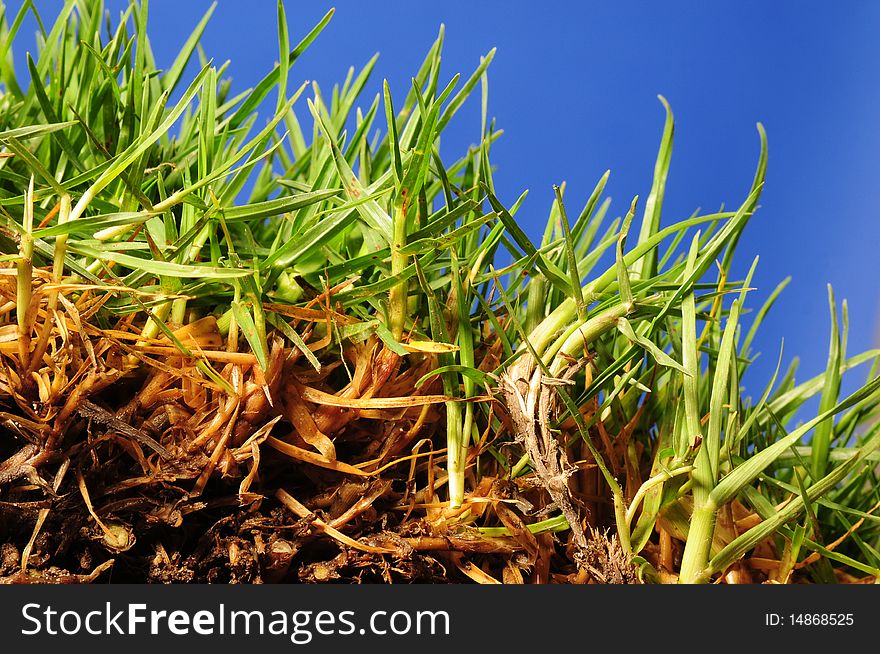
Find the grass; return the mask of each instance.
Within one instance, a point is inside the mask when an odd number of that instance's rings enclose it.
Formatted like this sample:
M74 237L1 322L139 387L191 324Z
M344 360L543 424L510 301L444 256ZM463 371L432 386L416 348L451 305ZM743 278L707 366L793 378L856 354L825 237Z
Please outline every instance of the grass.
M532 243L515 218L526 194L508 207L495 195L489 154L500 132L488 117L486 75L495 51L488 52L469 76L441 79L442 28L405 96L360 100L376 59L331 90L289 86L291 67L327 24L333 12L292 46L283 5L278 6L279 63L253 89L231 98L226 66L207 61L198 46L210 9L168 69L158 70L146 36L147 4L132 3L120 21L105 20L100 3L68 0L52 24L39 17L41 49L27 80L16 79L12 46L30 1L14 16L3 10L0 65L0 296L0 523L6 536L0 574L17 581L92 581L112 567L116 579L164 581L472 580L481 583L725 582L872 582L878 578L879 351L846 354L846 319L829 290L832 325L827 371L803 383L780 368L755 400L742 387L757 330L784 284L756 311L748 309L754 263L744 280L732 275L736 243L758 208L767 164L767 139L759 124L755 179L738 208L672 222L662 211L674 136L674 118L668 103L651 192L610 221L604 174L578 214L559 185L540 244ZM438 138L461 106L475 92L482 100L482 139L457 161L442 160ZM839 396L843 374L862 374L865 384L848 398ZM819 414L803 423L795 422L816 395ZM274 98L268 122L255 109Z

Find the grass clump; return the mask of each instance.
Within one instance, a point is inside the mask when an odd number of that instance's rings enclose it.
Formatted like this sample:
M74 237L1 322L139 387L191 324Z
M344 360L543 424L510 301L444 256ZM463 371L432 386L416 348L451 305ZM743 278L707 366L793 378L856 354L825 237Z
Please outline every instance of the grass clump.
M253 89L232 98L226 73L196 49L210 10L168 69L158 70L146 36L147 4L131 3L119 22L107 21L100 3L69 1L52 25L40 19L40 56L27 59L30 82L15 78L11 45L30 3L0 21L0 251L0 410L0 523L4 537L0 575L12 581L92 581L112 566L115 579L162 581L472 581L491 583L874 581L880 564L875 469L879 444L877 350L847 357L845 302L842 327L831 295L833 327L827 371L797 384L794 366L770 380L756 401L741 389L757 329L784 283L750 321L746 307L754 265L743 280L731 273L736 242L758 207L768 156L763 128L755 180L737 209L661 222L674 130L669 105L650 194L610 221L603 176L577 216L559 186L541 242L533 245L515 218L525 196L508 207L495 195L489 153L500 133L488 118L485 83L490 51L467 78L440 79L441 31L401 102L387 87L368 104L358 105L376 59L327 93L316 85L289 86L291 67L332 18L330 13L296 45L291 45L283 5L278 8L279 63ZM482 139L454 162L439 157L439 135L476 89L482 89ZM867 382L849 397L840 397L841 375L867 362ZM794 421L811 397L820 397L819 414L800 425ZM255 109L274 99L274 113L262 126ZM199 71L189 83L184 71L198 58Z

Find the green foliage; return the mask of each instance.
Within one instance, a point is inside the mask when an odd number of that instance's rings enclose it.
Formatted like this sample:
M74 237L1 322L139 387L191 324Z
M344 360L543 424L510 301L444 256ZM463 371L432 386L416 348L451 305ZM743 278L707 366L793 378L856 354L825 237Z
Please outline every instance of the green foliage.
M357 106L376 60L331 90L287 87L291 67L330 20L331 13L291 49L284 11L279 4L279 62L255 88L232 98L225 68L206 61L172 107L167 101L183 84L212 6L168 69L159 71L145 35L146 5L133 3L109 34L104 29L101 3L69 0L42 39L38 59L26 61L31 80L17 80L11 63L13 41L30 2L0 24L0 219L4 253L25 269L16 242L27 242L35 266L49 265L57 258L67 280L124 286L157 294L144 330L165 331L192 311L225 317L265 368L271 327L320 368L302 338L264 304L303 305L315 289L340 288L332 300L400 355L409 340L455 345L437 356L446 402L451 504L466 501L464 466L485 460L516 477L533 469L522 448L485 402L460 402L491 393L499 376L541 373L543 387L586 356L589 363L560 384L561 410L544 418L571 443L593 440L598 422L612 436L628 431L641 452L642 483L627 492L607 452L593 451L606 476L620 539L638 556L662 520L686 534L684 581L707 581L768 538L784 545L793 559L813 553L872 575L880 569L880 519L874 516L880 424L876 350L848 359L833 297L831 344L826 372L802 384L786 373L754 402L741 387L756 331L777 294L748 321L749 279L731 279L734 245L756 209L764 181L767 145L763 130L755 180L738 210L666 221L663 202L675 126L665 99L666 123L637 241L626 249L635 201L624 218L604 225L609 205L602 201L607 172L570 225L560 186L539 246L517 224L522 197L509 209L494 193L490 151L501 132L487 119L486 71L495 53L488 52L465 82L440 83L441 32L398 107L387 84L366 110ZM479 83L484 117L481 139L456 162L442 162L437 149L442 132ZM718 535L718 517L734 500L765 520L730 539ZM864 387L841 400L841 375L868 361L874 365ZM119 292L100 309L107 324L144 306ZM274 113L261 129L255 109L277 92ZM820 414L799 426L789 427L817 394ZM559 515L529 526L536 533L566 528ZM73 205L63 220L53 211L66 195ZM476 446L487 427L498 435L478 453ZM861 526L839 546L829 547L859 520ZM597 270L609 250L617 254L611 266ZM808 508L816 514L813 527L802 528ZM301 114L313 119L313 130L302 131ZM508 533L499 527L485 527L487 535ZM497 364L485 366L496 343Z

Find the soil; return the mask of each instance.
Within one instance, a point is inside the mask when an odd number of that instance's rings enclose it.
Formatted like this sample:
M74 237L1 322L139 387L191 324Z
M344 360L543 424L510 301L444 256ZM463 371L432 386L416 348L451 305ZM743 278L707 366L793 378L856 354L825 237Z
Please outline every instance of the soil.
M3 418L7 427L0 437L0 583L414 583L453 583L492 580L529 580L532 576L568 578L577 570L566 550L566 534L536 539L523 528L513 537L484 538L473 527L451 527L442 495L425 496L426 487L443 475L442 457L406 460L407 450L393 456L404 460L377 474L358 477L293 459L265 443L270 438L293 444L291 425L281 411L266 410L261 418L263 432L253 425L236 441L242 445L225 459L211 458L220 440L213 439L196 449L184 447L194 434L168 417L177 411L195 414L181 402L168 403L160 410L130 407L158 373L135 379L122 378L86 399L80 398L53 450L25 430L19 406L6 406ZM388 445L373 419L355 416L333 435L338 461L371 460ZM486 478L479 482L476 494L521 498L520 506L533 513L543 500L542 491ZM445 432L438 410L431 408L418 435L423 453L442 449ZM525 514L516 503L495 502L502 524L524 524ZM409 428L422 412L421 407L383 425L385 432ZM254 459L234 461L253 434L258 463L253 475ZM304 509L294 512L278 498L281 492ZM489 511L491 504L475 504L476 510ZM308 407L317 416L321 407Z

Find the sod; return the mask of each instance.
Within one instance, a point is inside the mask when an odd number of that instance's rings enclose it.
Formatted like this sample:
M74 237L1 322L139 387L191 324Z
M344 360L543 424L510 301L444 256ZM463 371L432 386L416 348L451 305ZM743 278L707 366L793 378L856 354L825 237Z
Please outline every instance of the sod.
M876 482L880 351L846 352L847 309L829 290L831 333L827 370L813 379L796 381L796 361L750 395L740 382L755 354L754 337L784 282L756 309L748 306L754 263L743 280L732 275L736 243L758 210L767 164L767 137L758 125L755 180L735 209L671 220L661 211L674 136L673 114L667 104L652 188L619 218L610 219L604 175L578 212L559 186L540 243L533 243L515 218L526 195L507 206L494 193L490 149L500 134L487 112L488 52L469 75L441 80L442 28L404 97L360 98L376 59L328 92L317 85L290 86L291 68L331 19L332 11L296 44L290 38L283 4L278 9L279 62L253 89L231 98L227 64L216 66L197 47L210 10L168 69L157 69L146 32L147 6L133 2L116 22L95 2L69 0L52 23L41 15L42 49L27 65L30 80L16 79L13 42L31 3L0 19L0 581L14 583L87 582L872 583L880 565ZM482 139L455 161L443 161L438 149L442 131L471 94L482 104ZM850 396L840 396L843 374L860 375L865 383ZM817 415L804 417L814 396L820 398ZM267 102L275 106L268 120L256 111Z

